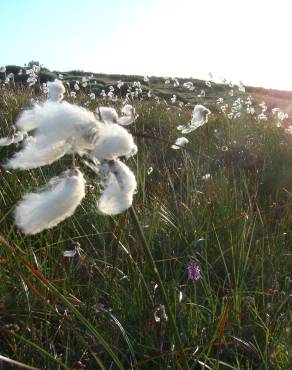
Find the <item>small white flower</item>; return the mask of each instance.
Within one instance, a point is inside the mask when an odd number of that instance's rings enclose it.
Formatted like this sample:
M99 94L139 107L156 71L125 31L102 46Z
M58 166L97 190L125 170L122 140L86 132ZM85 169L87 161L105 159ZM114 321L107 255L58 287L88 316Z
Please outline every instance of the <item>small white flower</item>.
M277 118L281 121L282 121L288 118L289 117L288 114L281 111L280 110L277 114Z
M117 82L117 86L119 90L124 84L124 82L120 80Z
M133 83L133 87L135 87L139 89L141 88L141 84L140 81L134 81Z
M275 114L280 111L280 108L276 107L272 109L272 113Z
M147 171L147 174L150 175L153 171L153 167L151 166L150 166Z
M183 86L187 88L188 90L193 91L195 88L192 82L187 82L183 83Z
M206 93L205 94L205 90L201 90L201 92L196 96L201 97L205 97Z
M258 115L258 119L261 121L267 121L268 119L267 115L263 112Z
M190 141L186 138L184 137L181 137L177 138L175 142L171 147L171 148L177 150L182 148L180 147L182 147L186 146L189 142Z
M116 98L116 97L113 91L109 91L107 95L109 99L110 98L113 102Z
M267 110L267 106L265 102L264 101L262 102L258 105L262 108L262 112L266 112Z
M172 104L174 104L175 103L177 98L176 95L173 95L170 99Z
M67 258L71 258L75 256L77 252L76 249L71 249L73 250L65 250L63 253L63 257Z
M205 174L203 177L202 175L202 180L206 181L212 178L212 177L210 173Z
M285 132L291 135L292 135L292 125L289 125L285 130Z
M229 106L228 104L225 104L220 107L220 108L222 112L222 113L226 113L227 110Z
M168 317L165 310L165 306L160 304L155 309L153 313L154 314L154 318L155 322L157 322L168 321Z
M239 83L238 87L239 91L244 92L246 91L245 87L242 82L243 81L239 81Z
M100 96L104 98L107 96L105 90L101 90Z
M41 67L37 65L33 65L32 68L33 72L37 74L38 73L40 72Z
M174 87L178 87L180 84L177 78L173 78L173 85Z

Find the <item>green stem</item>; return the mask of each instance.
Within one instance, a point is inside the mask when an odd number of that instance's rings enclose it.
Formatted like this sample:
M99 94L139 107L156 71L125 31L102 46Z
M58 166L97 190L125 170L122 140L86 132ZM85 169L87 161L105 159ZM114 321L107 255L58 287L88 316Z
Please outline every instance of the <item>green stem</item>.
M151 267L151 268L155 275L159 286L161 290L164 302L169 319L174 331L176 345L180 352L181 352L184 370L188 370L189 368L188 364L179 333L174 316L172 312L164 286L159 272L156 263L152 254L151 250L141 226L136 213L132 205L132 207L129 210L133 221L136 227L141 239L143 245L147 254Z
M0 233L0 244L14 256L16 260L22 264L35 278L45 287L51 291L55 293L55 294L65 306L67 306L80 322L82 322L89 332L98 340L101 345L111 357L113 361L117 366L117 368L121 370L125 370L124 366L119 359L116 353L112 350L110 346L103 337L97 330L87 319L61 292L48 280L42 275L41 271L33 269L25 259L18 255L14 248L8 243L4 237ZM23 341L25 339L22 337Z

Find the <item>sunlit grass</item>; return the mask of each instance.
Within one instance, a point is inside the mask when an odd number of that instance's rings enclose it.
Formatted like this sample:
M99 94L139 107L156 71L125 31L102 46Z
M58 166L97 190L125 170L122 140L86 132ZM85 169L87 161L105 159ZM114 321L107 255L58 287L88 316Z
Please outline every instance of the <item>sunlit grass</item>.
M140 117L131 129L139 149L137 156L128 162L136 175L139 189L133 201L136 213L161 278L187 360L190 368L230 369L288 369L292 360L291 311L291 275L292 138L270 121L260 122L247 115L231 121L223 114L212 115L207 124L188 135L189 143L185 150L174 151L170 147L178 136L176 126L187 123L191 109L147 101L134 103ZM13 208L24 193L44 184L54 175L66 169L71 159L66 157L54 165L26 172L1 169L0 192L0 220L1 234L9 244L1 243L0 256L0 355L43 369L69 368L108 369L183 369L182 355L175 343L175 333L169 320L155 321L155 312L165 301L156 276L150 264L141 235L129 211L114 218L99 215L96 208L98 189L90 173L85 171L88 194L75 214L50 231L26 237L13 225ZM6 135L22 108L27 106L33 96L26 90L6 90L0 92L1 137ZM193 259L199 264L202 278L198 281L188 280L187 266ZM63 257L63 251L75 248L77 241L81 246L73 258ZM1 148L1 163L11 154L14 148ZM89 99L82 95L76 102L83 104ZM97 101L88 103L93 110Z

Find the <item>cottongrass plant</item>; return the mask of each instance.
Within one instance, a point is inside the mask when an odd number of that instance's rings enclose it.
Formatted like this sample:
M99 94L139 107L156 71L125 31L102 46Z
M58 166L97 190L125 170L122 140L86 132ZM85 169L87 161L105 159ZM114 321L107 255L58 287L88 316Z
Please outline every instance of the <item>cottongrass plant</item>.
M283 117L266 110L267 121L256 120L263 108L246 96L229 96L230 87L237 94L237 85L228 86L218 103L208 95L208 100L202 97L199 101L213 112L208 123L208 136L203 126L197 128L185 150L174 151L169 148L178 139L175 127L188 121L190 104L180 105L181 91L196 95L181 84L166 99L155 97L156 87L153 83L153 100L134 100L135 107L140 114L139 124L131 130L138 142L139 151L134 161L135 177L126 169L126 156L114 157L125 152L126 135L121 149L106 152L106 160L102 154L110 143L112 128L126 130L116 121L125 115L117 102L111 116L102 118L98 112L106 111L111 98L91 100L80 79L80 89L73 100L78 104L89 107L99 124L93 147L80 133L80 145L69 138L70 148L65 159L32 171L13 171L1 168L1 229L9 243L1 237L0 266L1 292L0 305L0 335L1 361L18 360L37 368L164 369L224 369L247 370L290 369L291 357L291 265L290 261L291 227L291 137L288 118L280 122L285 131L275 125ZM72 192L72 208L80 199L84 182L81 175L84 164L94 173L94 177L86 176L86 197L72 219L53 230L33 237L20 235L11 225L10 213L14 208L16 194L39 185L40 178L52 178L46 186L27 194L31 202L42 203L38 195L53 193L51 205L68 201L62 195L63 184L79 188L78 192ZM30 102L34 88L30 87L23 93L16 91L10 94L8 84L0 93L0 117L3 131L7 132L19 111ZM106 212L114 212L118 208L112 195L121 194L127 206L133 199L124 197L123 186L134 192L136 180L139 184L139 192L128 212L118 217L105 217L97 212L95 203L103 209L101 200L104 194ZM13 158L13 149L22 152L32 139L41 135L42 129L28 130L28 140L1 149L4 158ZM175 92L177 100L173 105L169 99ZM100 126L111 128L101 135ZM58 99L49 103L67 105ZM173 86L173 79L169 78L168 88ZM130 155L136 150L132 141ZM58 218L67 216L57 210ZM49 215L48 223L56 218ZM117 171L124 172L121 179Z
M102 121L97 119L93 113L84 108L62 101L65 89L61 81L57 80L47 84L48 90L48 100L42 103L35 104L32 109L23 110L16 123L19 137L25 138L22 149L4 164L7 169L15 169L26 170L40 167L51 164L68 154L85 157L94 164L89 168L94 168L94 172L102 177L102 192L97 204L99 211L105 214L114 215L121 213L131 206L136 188L136 181L133 172L118 158L123 157L128 158L136 154L137 148L131 135L123 127L117 124L127 125L134 122L136 118L134 108L129 105L125 105L122 110L123 115L119 118L114 108L99 108ZM25 195L16 207L15 214L16 225L26 234L34 234L55 226L65 219L73 214L85 195L85 181L80 170L74 167L57 177L51 180L48 185L37 192ZM10 138L3 138L2 142L15 143L15 135Z
M193 110L191 121L186 125L180 125L176 128L184 134L187 134L195 130L203 125L208 122L208 117L211 112L209 109L204 106L200 104L195 105L195 106Z

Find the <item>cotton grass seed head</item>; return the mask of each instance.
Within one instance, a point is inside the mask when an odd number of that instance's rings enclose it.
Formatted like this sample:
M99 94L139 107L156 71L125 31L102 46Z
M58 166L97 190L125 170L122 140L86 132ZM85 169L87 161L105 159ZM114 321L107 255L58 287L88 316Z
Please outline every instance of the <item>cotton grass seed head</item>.
M99 211L104 214L113 215L119 214L131 206L137 185L134 174L124 163L120 161L118 157L129 157L137 153L137 149L132 136L126 129L113 122L119 118L114 108L102 107L99 112L103 122L99 121L94 113L86 109L67 102L59 102L65 89L60 81L54 81L49 87L50 92L48 100L42 103L36 103L32 108L24 110L15 124L19 131L13 130L11 136L0 140L0 145L5 145L25 139L23 147L6 164L7 168L30 169L48 165L58 160L67 154L78 154L86 157L92 162L82 161L99 177L102 187L101 196L97 203ZM75 167L71 170L66 171L60 176L52 179L45 187L24 196L15 209L15 223L26 234L34 234L53 227L74 213L77 207L85 195L85 181L80 170ZM130 105L125 105L122 110L123 115L131 120L136 116L134 108ZM31 134L28 138L26 132Z
M186 138L184 137L180 137L176 139L175 144L171 146L171 148L177 150L182 148L180 147L182 147L186 146L189 142L190 141Z
M133 196L136 190L137 186L136 180L134 175L130 169L122 162L118 160L107 162L108 170L107 175L104 180L102 185L104 189L99 200L97 204L99 211L104 214L111 215L115 215L121 213L127 209L131 206L133 200Z
M201 126L208 122L208 117L211 112L209 109L200 104L199 104L195 106L193 111L191 120L189 124L185 125L181 125L176 128L184 134L185 134L189 133L195 130Z
M137 153L137 147L134 142L132 135L128 133L128 131L122 127L118 125L114 124L110 124L103 126L94 145L94 148L90 154L99 160L106 159L108 160L115 159L122 156L129 157Z
M25 234L35 234L41 232L42 230L51 228L55 226L65 219L71 216L85 195L85 181L82 174L78 169L65 171L60 177L58 177L51 179L47 186L39 190L39 192L26 194L16 207L14 215L16 224Z
M65 92L65 88L60 80L56 79L55 80L54 82L47 82L48 94L48 100L58 102L60 102L63 98Z

